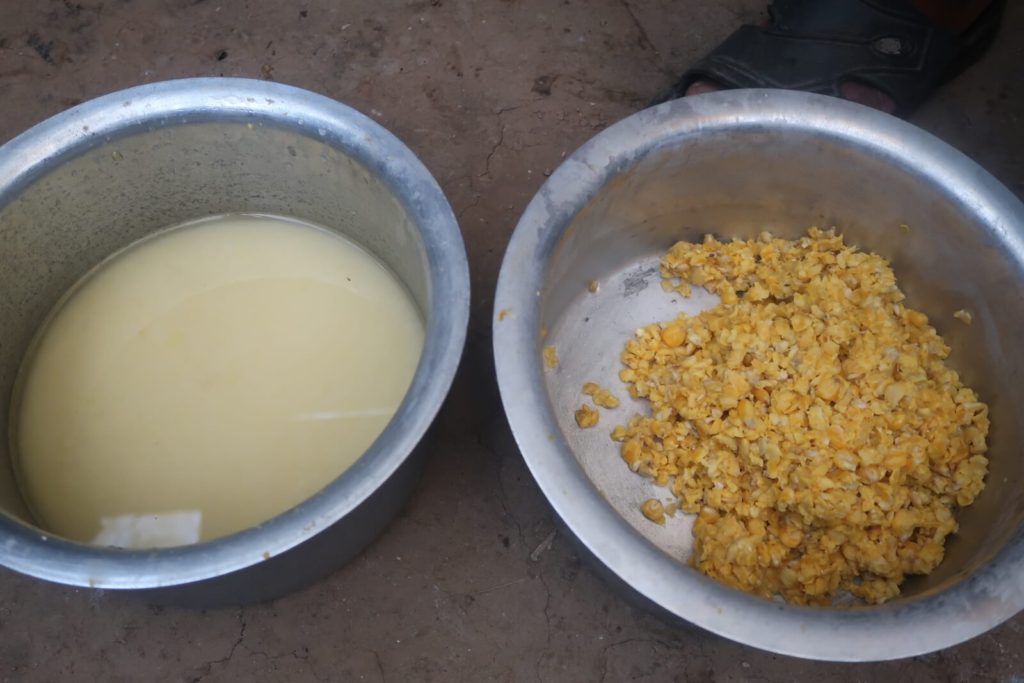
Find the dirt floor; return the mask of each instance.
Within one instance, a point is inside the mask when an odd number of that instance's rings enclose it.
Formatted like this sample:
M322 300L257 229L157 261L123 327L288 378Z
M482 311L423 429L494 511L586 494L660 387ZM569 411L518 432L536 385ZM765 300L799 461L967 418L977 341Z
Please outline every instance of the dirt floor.
M373 116L411 146L438 178L460 219L472 267L473 314L462 371L429 445L430 456L422 483L405 512L362 556L326 580L269 605L201 612L151 607L128 595L69 589L0 571L0 678L5 681L621 681L979 681L1024 682L1024 615L960 647L912 660L870 665L820 664L759 652L690 627L680 627L630 605L578 560L567 540L558 534L544 500L528 474L505 425L493 380L489 328L493 291L503 250L522 209L560 159L604 127L638 109L676 74L743 22L759 22L765 0L472 0L255 2L203 0L0 0L0 142L86 99L128 86L184 76L219 75L269 79L322 92ZM1002 35L984 59L942 90L912 119L978 160L1017 193L1024 194L1024 47L1024 3L1010 3Z

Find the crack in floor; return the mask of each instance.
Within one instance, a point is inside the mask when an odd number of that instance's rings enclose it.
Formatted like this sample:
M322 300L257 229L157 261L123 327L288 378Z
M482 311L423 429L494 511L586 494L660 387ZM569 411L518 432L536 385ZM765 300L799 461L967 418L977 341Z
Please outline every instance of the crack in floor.
M244 638L247 626L244 615L244 608L239 608L238 613L239 632L237 637L231 646L226 656L221 658L209 661L198 667L199 675L190 679L190 683L197 683L207 677L212 673L214 667L221 664L226 664L231 661Z
M271 654L264 651L247 648L252 656L264 657L268 661L275 661L288 658L302 662L312 675L315 681L322 681L324 680L319 673L310 660L310 651L308 647L303 646L284 653L276 654Z
M540 653L534 663L535 676L538 683L542 683L541 668L542 662L550 653L551 649L552 633L550 608L551 604L551 591L541 568L537 576L544 588L546 594L544 607L542 612L545 619L545 635L546 643L544 648Z
M503 516L509 520L515 528L517 537L521 547L525 548L526 544L524 530L520 522L517 517L512 511L510 507L510 500L502 472L505 458L497 453L496 449L487 444L482 434L477 430L475 434L475 438L478 445L492 456L497 461L498 473L499 495L497 498L502 510Z
M609 673L609 651L615 648L632 643L649 643L653 645L656 641L646 638L629 638L607 644L602 648L600 652L603 663L603 668L599 683L603 683L607 680Z
M479 205L481 201L482 195L478 193L474 193L472 201L461 208L456 214L456 219L460 221L465 213Z
M479 177L486 177L490 176L490 167L492 159L498 150L502 145L504 141L506 126L502 125L500 128L498 139L487 155L485 161L485 168Z
M378 652L375 650L370 650L370 651L374 658L380 677L382 683L386 683L386 679L381 659Z
M650 38L646 30L634 12L628 0L618 0L620 4L628 14L634 26L639 34L639 45L653 54L660 69L666 73L671 73L664 57Z

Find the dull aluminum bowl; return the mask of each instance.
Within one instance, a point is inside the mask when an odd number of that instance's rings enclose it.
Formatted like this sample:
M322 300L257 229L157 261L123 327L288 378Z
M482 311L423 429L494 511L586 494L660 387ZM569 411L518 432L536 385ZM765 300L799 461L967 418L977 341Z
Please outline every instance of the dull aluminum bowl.
M207 604L261 600L305 584L350 559L382 531L406 501L419 472L414 451L440 407L453 379L463 347L468 317L469 285L467 262L457 222L438 184L410 150L376 122L337 102L296 88L261 81L211 78L173 81L129 89L88 102L40 124L0 148L0 330L0 521L0 563L19 572L61 583L102 588L148 590L159 600ZM9 402L16 371L34 332L56 301L79 277L112 252L158 229L200 217L230 212L277 214L310 221L345 234L378 256L405 284L426 320L425 346L408 394L384 432L349 470L308 500L260 526L200 545L153 551L129 551L91 547L56 538L34 526L12 477L8 439Z
M719 93L672 102L633 115L598 135L565 161L540 190L522 216L504 258L495 302L494 347L498 379L507 416L526 462L557 514L590 552L614 575L666 611L716 633L759 648L809 658L857 661L905 657L953 645L992 628L1024 608L1024 457L1024 351L1024 205L980 167L937 139L898 119L837 99L792 92L751 90ZM626 400L617 411L603 411L598 428L580 431L572 419L585 381L596 381L626 396L617 377L619 352L635 328L708 305L708 297L686 301L659 288L658 259L675 240L698 240L706 233L749 239L764 229L792 239L812 225L839 227L850 242L888 257L911 304L925 311L953 348L951 362L991 406L990 467L985 492L960 517L960 533L948 541L946 559L931 576L906 581L903 597L878 607L802 608L756 598L708 579L686 565L692 544L690 524L676 516L663 528L644 520L637 509L645 498L667 495L627 469L607 433L644 407ZM562 360L554 372L542 369L541 348L554 344ZM961 307L973 312L974 325L966 326L951 317ZM601 283L596 295L587 290L592 279Z

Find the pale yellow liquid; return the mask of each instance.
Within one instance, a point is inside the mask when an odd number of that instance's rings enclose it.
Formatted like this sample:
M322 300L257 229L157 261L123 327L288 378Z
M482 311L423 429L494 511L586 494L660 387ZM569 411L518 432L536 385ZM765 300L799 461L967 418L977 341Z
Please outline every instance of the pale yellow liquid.
M78 541L125 547L161 547L211 539L263 522L314 494L348 468L383 430L406 393L422 350L424 331L418 309L394 276L367 252L337 236L311 226L278 218L234 215L183 226L144 241L119 254L89 275L49 320L22 372L16 418L19 479L28 502L45 529Z

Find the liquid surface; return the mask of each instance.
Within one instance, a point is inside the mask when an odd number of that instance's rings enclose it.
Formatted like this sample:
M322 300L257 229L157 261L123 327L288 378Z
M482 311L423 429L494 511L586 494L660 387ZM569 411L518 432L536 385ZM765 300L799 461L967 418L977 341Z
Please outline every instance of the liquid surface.
M41 524L50 531L77 541L125 547L162 547L212 539L262 522L308 498L348 468L383 430L405 395L420 355L425 331L417 308L395 277L367 252L337 236L304 224L278 218L234 215L183 226L136 244L93 271L50 319L23 371L17 417L18 466L22 489Z

